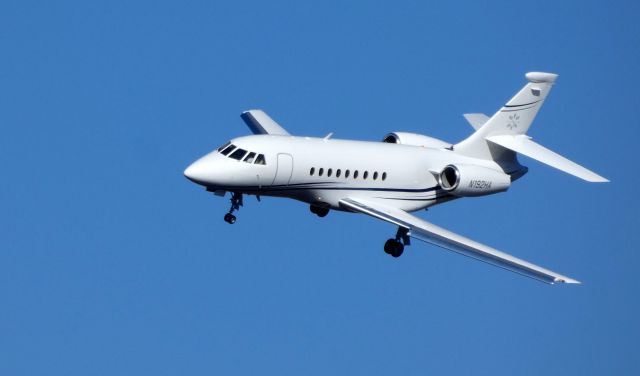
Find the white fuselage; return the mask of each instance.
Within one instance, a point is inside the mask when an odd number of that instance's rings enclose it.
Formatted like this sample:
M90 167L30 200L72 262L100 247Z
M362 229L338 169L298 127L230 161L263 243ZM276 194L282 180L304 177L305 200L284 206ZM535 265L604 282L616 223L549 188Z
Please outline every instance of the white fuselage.
M268 135L252 135L233 139L231 144L246 151L264 155L265 164L250 163L232 158L216 150L194 162L185 173L190 179L212 191L228 191L265 196L288 197L322 207L340 210L339 200L355 196L391 205L406 211L415 211L455 198L441 188L435 175L449 164L470 164L496 169L502 169L495 162L461 156L450 150L376 142Z

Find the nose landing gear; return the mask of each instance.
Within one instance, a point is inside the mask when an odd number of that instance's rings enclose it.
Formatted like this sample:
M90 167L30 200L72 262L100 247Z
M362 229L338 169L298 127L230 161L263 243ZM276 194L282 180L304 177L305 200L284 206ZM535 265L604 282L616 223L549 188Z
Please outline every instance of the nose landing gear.
M384 249L385 252L395 258L400 257L403 253L405 245L410 245L409 230L403 227L399 227L396 235L395 239L389 239L385 242Z
M229 223L230 224L234 224L236 221L236 216L232 214L235 211L239 210L241 205L242 207L243 205L243 197L241 193L235 192L233 192L231 198L231 207L229 211L224 217L225 222Z
M234 224L236 220L236 216L230 213L226 213L228 214L225 214L224 219L226 222L230 224Z

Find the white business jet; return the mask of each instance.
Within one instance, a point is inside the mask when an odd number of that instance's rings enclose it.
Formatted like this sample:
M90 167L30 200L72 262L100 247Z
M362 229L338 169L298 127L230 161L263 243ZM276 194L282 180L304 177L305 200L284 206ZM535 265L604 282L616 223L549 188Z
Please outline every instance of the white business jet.
M394 257L399 257L412 237L547 283L580 283L573 279L517 258L432 224L409 213L458 198L481 196L505 191L529 170L516 159L519 153L590 182L604 182L608 180L536 143L526 133L557 78L557 74L533 72L525 74L529 83L491 117L481 114L464 114L476 132L460 143L454 144L419 134L400 132L389 133L381 142L356 141L331 139L331 134L323 138L292 136L260 109L243 112L241 117L254 134L233 139L190 165L183 173L187 178L220 196L231 192L231 208L224 218L231 225L237 220L233 213L243 205L243 194L292 198L309 204L312 213L324 218L331 210L360 213L386 221L399 227L395 236L385 242L384 251Z

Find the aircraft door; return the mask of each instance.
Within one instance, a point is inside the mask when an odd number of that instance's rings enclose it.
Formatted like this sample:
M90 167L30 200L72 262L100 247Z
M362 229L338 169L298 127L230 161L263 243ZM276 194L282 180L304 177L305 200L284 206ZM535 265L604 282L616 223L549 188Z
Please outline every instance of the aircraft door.
M277 161L277 168L276 175L272 184L273 185L288 185L291 178L293 167L293 159L291 155L282 153L278 154Z

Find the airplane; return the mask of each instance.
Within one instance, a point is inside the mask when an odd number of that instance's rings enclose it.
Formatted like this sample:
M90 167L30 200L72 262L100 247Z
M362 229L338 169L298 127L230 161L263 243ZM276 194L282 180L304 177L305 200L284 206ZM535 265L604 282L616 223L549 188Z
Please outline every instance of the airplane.
M223 219L230 224L237 222L234 214L243 204L243 195L268 196L295 199L310 205L310 211L323 218L332 210L364 214L397 225L396 235L385 242L384 252L398 258L414 238L547 283L581 283L576 280L520 259L437 226L409 213L464 197L477 197L507 191L512 183L527 173L528 168L518 163L518 153L590 182L609 182L605 178L563 157L533 141L526 133L557 79L557 73L531 72L525 75L528 83L491 117L476 113L463 115L475 131L468 138L454 144L424 135L405 132L391 132L381 142L332 139L330 134L323 138L293 136L261 110L244 111L240 116L254 135L235 138L191 164L184 172L185 177L219 196L230 192L231 207Z

